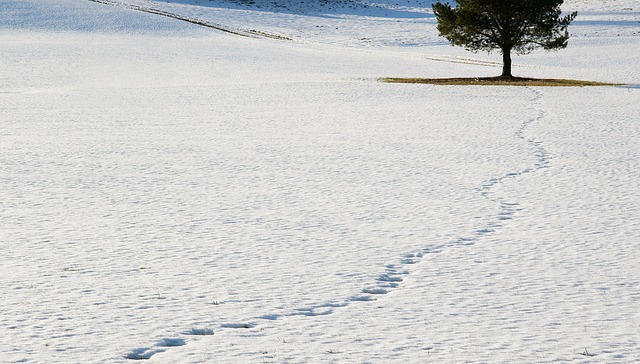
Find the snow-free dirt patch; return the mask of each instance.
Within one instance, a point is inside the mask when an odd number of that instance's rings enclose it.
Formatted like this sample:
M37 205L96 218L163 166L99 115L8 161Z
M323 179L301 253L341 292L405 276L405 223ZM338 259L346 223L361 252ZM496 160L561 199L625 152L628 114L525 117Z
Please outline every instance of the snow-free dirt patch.
M563 79L548 79L528 78L514 77L510 78L500 77L488 77L474 78L469 78L382 78L381 81L388 83L410 83L423 84L446 85L503 86L558 86L571 87L594 86L621 86L622 84L600 82L579 80Z

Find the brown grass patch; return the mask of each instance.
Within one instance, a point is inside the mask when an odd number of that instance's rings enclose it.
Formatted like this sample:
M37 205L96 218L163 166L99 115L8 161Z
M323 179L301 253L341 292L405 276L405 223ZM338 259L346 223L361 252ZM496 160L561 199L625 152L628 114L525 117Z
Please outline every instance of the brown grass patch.
M445 85L470 85L493 86L565 86L577 87L588 86L620 86L623 84L607 83L590 81L559 79L542 79L514 77L510 78L500 77L484 77L482 78L381 78L380 81L388 83L413 83L422 84Z

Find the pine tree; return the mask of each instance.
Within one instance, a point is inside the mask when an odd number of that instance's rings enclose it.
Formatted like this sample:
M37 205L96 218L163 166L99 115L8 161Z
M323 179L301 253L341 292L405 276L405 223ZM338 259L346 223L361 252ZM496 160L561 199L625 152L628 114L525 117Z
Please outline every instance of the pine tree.
M567 46L569 35L567 28L576 16L577 11L563 17L560 7L564 0L454 0L459 5L453 8L447 3L443 4L439 2L433 4L433 10L438 22L437 28L441 36L445 37L452 45L461 46L468 50L475 52L482 50L489 52L496 49L500 50L503 56L503 68L502 77L512 78L511 67L511 51L515 50L519 54L527 54L537 48L552 50L562 49Z

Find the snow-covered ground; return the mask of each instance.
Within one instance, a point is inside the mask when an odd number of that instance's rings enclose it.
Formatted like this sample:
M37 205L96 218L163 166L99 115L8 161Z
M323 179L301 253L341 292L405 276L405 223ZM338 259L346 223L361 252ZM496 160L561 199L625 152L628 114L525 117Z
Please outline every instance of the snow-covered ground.
M328 2L276 1L234 2L194 0L107 0L111 5L84 0L2 0L0 12L0 362L69 363L129 362L128 356L160 363L319 362L614 362L640 362L640 238L640 7L635 0L566 0L565 10L579 10L567 50L515 57L514 73L521 76L570 78L626 83L625 87L563 88L471 87L385 84L376 79L387 76L424 77L486 76L500 74L499 54L472 54L439 40L429 1ZM251 36L243 37L163 16L158 11ZM264 34L291 38L276 41Z

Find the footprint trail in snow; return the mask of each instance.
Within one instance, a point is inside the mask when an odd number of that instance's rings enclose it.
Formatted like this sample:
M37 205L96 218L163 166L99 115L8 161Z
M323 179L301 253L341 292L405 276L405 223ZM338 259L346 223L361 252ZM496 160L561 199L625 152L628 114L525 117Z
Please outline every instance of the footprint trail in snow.
M345 307L358 302L376 301L381 295L385 295L400 287L402 282L411 274L411 267L421 262L425 255L438 253L453 246L470 246L476 244L483 238L493 233L509 220L520 210L517 203L495 195L492 190L496 186L508 180L532 173L550 166L551 157L541 142L532 137L526 136L526 132L532 125L545 117L545 112L536 106L542 97L542 92L529 86L528 90L534 95L529 99L536 114L522 123L514 135L534 148L534 153L537 159L534 165L518 171L513 171L486 181L476 188L477 194L500 206L497 215L489 217L483 226L467 235L459 237L449 242L438 244L430 244L412 252L405 253L397 263L391 263L387 265L385 271L370 285L362 289L359 293L335 303L324 303L303 308L296 308L285 314L266 314L255 317L244 322L223 323L219 326L219 330L232 329L248 329L256 327L261 320L274 321L284 317L303 316L324 316L332 314L336 308ZM125 354L125 358L135 360L145 360L172 347L186 345L187 341L182 338L164 338L151 347L143 347L134 349ZM181 334L186 335L214 335L214 330L210 328L194 328Z

